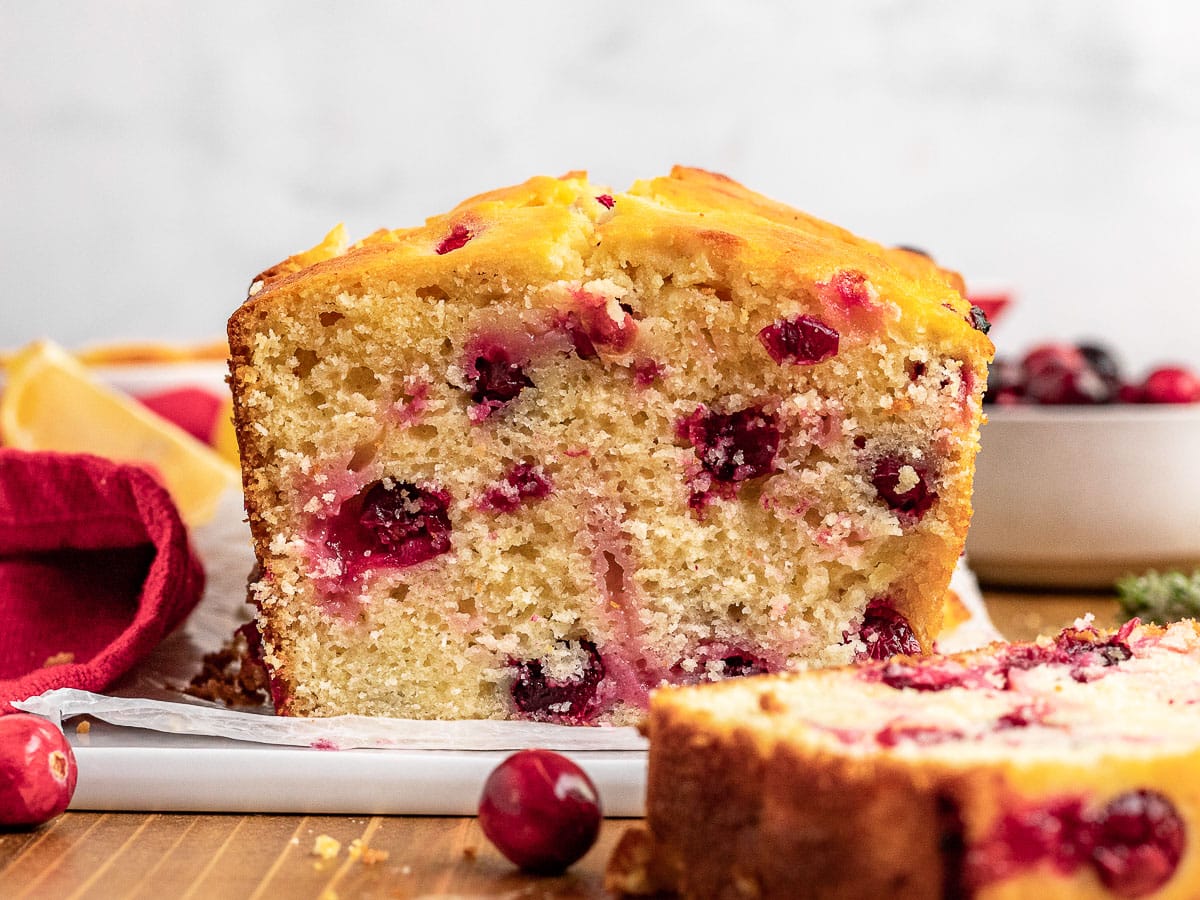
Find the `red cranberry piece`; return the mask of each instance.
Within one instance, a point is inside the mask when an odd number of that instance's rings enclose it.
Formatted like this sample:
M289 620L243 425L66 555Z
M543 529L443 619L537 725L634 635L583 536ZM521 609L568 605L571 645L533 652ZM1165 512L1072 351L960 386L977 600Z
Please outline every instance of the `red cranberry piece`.
M728 414L717 413L701 407L678 424L677 430L681 438L688 440L694 446L696 455L705 469L718 481L735 483L769 474L773 469L781 435L774 416L757 407L752 407Z
M484 833L503 855L522 869L536 874L558 874L579 859L591 848L598 834L602 816L598 792L586 773L565 756L546 750L530 749L517 752L502 762L486 779L478 808L479 822Z
M1141 387L1141 401L1147 403L1170 404L1181 404L1192 403L1200 400L1200 378L1187 369L1180 367L1162 367L1150 373Z
M917 462L911 462L889 455L876 461L871 480L879 496L901 521L909 524L919 521L928 511L939 497L928 485L929 472L926 466ZM904 490L900 488L901 470L907 466L911 467L917 479L916 483Z
M476 404L497 408L516 398L524 388L534 385L525 373L522 366L513 361L508 351L499 345L490 345L481 350L467 368L467 375L472 384L471 399Z
M1156 792L1140 790L1121 794L1108 804L1091 823L1092 861L1101 880L1108 889L1119 896L1129 898L1143 897L1156 891L1170 880L1176 869L1185 847L1185 825L1173 805L1165 796Z
M940 691L964 685L963 673L930 666L913 665L890 661L880 672L880 682L896 689L910 689L920 691Z
M365 568L382 567L402 568L418 564L448 551L451 546L451 525L448 514L450 495L439 489L425 489L408 482L389 482L374 482L357 496L346 501L331 521L326 542L345 563L350 574Z
M481 506L489 510L508 513L515 511L525 500L540 499L549 495L552 489L552 483L544 473L540 465L522 462L515 465L506 473L503 480L486 490Z
M860 657L864 659L885 660L897 654L912 655L921 655L922 649L914 634L908 621L904 616L884 601L874 599L867 607L860 633L860 637L867 647Z
M1076 347L1064 344L1049 344L1036 347L1026 355L1022 363L1026 396L1038 403L1052 405L1109 403L1114 399L1116 392L1090 365L1085 355Z
M852 270L840 270L832 277L829 283L844 306L848 308L867 307L871 305L872 301L866 277L863 273Z
M961 739L965 736L961 731L930 725L923 725L911 723L891 723L876 734L876 740L881 746L894 747L901 743L911 743L923 746L929 746Z
M801 315L793 318L780 320L759 330L758 338L777 365L789 362L796 365L810 365L820 362L837 354L839 345L839 332L814 317Z
M439 256L461 248L467 244L475 235L466 225L460 223L453 226L452 230L436 246L435 251Z
M1118 390L1117 397L1117 401L1121 403L1140 403L1145 402L1141 385L1127 384L1121 384Z
M615 200L610 194L602 194L595 197L600 204L609 209L612 209L615 205Z
M45 719L30 714L14 713L0 716L0 826L35 826L52 819L66 809L74 793L77 777L76 761L72 749L61 731Z
M587 639L578 643L585 656L582 672L574 678L563 680L550 679L544 672L542 660L509 661L516 672L510 691L514 704L519 711L533 718L575 724L587 721L598 712L597 688L605 674L605 667L595 644Z

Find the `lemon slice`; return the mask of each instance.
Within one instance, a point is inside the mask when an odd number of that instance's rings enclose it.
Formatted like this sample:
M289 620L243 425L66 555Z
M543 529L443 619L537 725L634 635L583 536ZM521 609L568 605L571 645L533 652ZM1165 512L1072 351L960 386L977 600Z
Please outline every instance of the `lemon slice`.
M20 449L91 453L124 462L141 463L152 469L161 479L172 496L185 522L190 526L203 524L211 519L221 494L238 485L238 470L219 455L170 422L165 421L126 396L100 383L72 356L52 342L40 341L27 346L6 362L6 383L0 399L0 431L5 445Z

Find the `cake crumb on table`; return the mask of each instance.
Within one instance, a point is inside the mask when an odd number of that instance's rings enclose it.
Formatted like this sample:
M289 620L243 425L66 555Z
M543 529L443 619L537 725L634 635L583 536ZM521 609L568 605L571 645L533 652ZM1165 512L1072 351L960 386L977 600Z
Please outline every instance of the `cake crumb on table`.
M335 858L339 855L341 848L341 842L324 833L316 837L310 854L321 858L327 860Z

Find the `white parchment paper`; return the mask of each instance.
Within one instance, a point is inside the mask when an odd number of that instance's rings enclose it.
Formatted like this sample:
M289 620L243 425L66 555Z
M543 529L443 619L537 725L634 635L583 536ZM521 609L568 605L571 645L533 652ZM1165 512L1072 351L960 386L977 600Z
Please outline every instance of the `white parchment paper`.
M311 719L275 716L269 707L236 710L185 695L180 690L200 669L203 655L219 649L239 625L251 617L245 601L245 580L254 562L239 493L230 492L224 499L213 522L193 532L196 550L204 562L208 579L203 599L188 621L105 695L70 689L54 690L13 705L57 722L84 715L118 726L178 734L212 736L259 743L327 749L375 748L455 750L506 750L532 746L561 750L640 750L647 742L631 727L575 727L529 722L403 720L349 716ZM975 578L961 561L950 584L971 612L971 619L938 641L938 649L952 653L1000 639L988 616Z

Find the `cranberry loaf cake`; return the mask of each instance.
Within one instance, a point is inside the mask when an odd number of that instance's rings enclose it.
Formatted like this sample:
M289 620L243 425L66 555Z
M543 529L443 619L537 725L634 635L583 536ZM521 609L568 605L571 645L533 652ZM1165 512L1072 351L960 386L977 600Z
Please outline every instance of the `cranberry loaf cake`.
M916 252L884 248L753 193L720 175L679 168L622 193L590 184L584 174L542 178L471 199L420 228L376 233L349 248L342 232L261 274L230 323L231 375L248 513L261 572L251 589L277 708L292 715L360 714L420 718L526 718L570 724L629 723L641 716L653 686L848 662L857 655L929 649L939 629L943 593L965 537L986 367L992 352L981 316L962 298L960 279ZM901 625L894 647L879 645L880 623Z
M610 860L608 886L628 895L664 893L689 898L1029 898L1200 898L1200 629L1190 620L1164 628L1131 622L1117 632L1100 631L1083 619L1056 637L951 656L904 657L845 667L656 692L646 728L651 742L646 827L625 837Z

